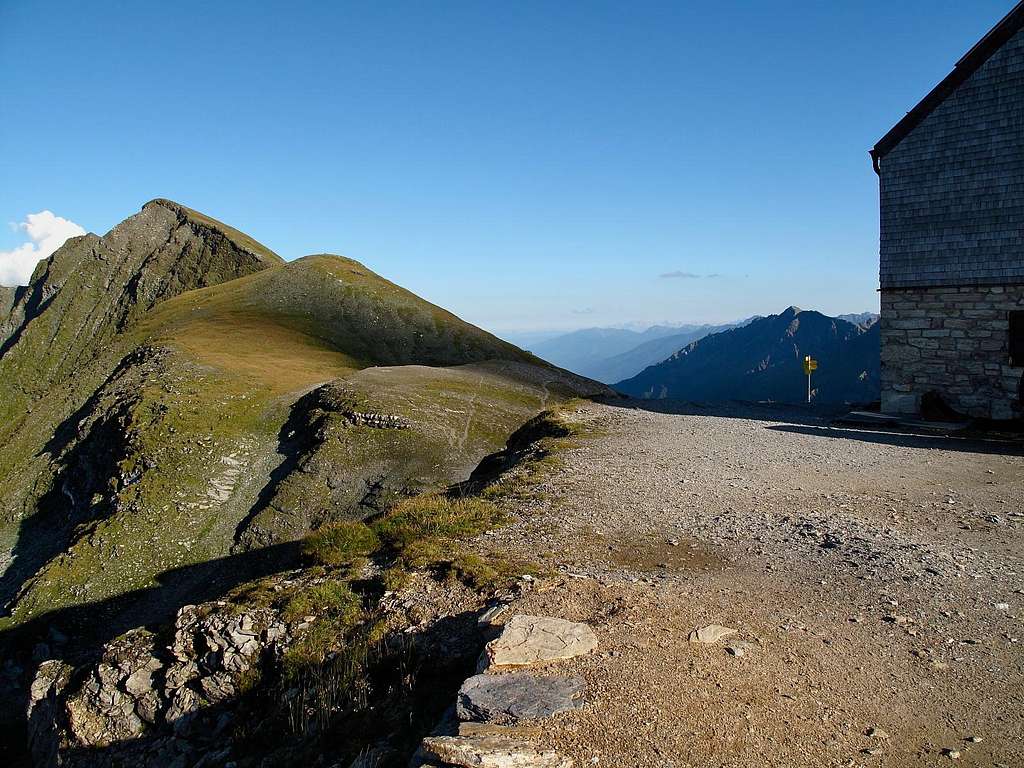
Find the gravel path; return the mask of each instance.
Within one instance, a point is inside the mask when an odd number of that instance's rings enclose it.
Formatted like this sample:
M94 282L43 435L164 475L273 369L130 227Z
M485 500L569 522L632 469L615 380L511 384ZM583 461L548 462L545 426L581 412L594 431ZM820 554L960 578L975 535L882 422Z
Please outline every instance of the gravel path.
M599 433L568 453L515 524L481 544L540 559L564 575L555 588L529 592L514 610L589 622L599 635L599 651L568 665L588 682L588 706L539 725L544 743L574 758L577 766L840 766L1024 765L1024 626L1024 452L990 444L832 428L805 412L743 407L708 409L678 405L673 413L588 404L575 415ZM725 624L739 633L714 645L688 643L689 631L707 624Z

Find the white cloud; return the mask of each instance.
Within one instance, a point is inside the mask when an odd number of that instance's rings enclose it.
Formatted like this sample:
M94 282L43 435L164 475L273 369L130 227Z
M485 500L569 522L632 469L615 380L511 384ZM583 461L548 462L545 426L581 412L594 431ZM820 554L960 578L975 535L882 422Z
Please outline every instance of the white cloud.
M71 237L87 234L85 230L76 223L58 216L47 209L38 213L28 214L24 222L12 224L12 228L26 233L31 242L25 243L10 251L0 251L0 285L14 286L19 285L27 285L38 262L48 257Z
M659 278L668 279L715 279L722 276L718 273L701 274L685 271L678 270L659 274Z

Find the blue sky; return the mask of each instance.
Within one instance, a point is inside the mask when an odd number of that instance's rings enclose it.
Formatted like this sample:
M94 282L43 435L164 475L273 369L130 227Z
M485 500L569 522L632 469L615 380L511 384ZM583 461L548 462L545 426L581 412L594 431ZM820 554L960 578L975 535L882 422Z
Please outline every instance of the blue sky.
M500 331L668 321L723 321L797 305L837 313L877 308L877 187L866 150L951 69L955 61L1014 4L1009 0L617 2L115 3L0 1L0 221L18 222L45 209L101 234L153 197L170 197L242 229L289 258L316 252L342 253L477 324ZM0 252L25 242L26 231L2 227Z

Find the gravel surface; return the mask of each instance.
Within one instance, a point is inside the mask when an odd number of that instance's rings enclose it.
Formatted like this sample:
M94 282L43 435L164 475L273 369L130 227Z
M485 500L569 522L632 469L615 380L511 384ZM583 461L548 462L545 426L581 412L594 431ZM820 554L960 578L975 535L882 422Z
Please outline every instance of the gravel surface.
M658 412L623 405L586 405L573 416L598 433L569 450L513 526L483 538L482 544L541 560L562 575L553 588L537 589L518 599L514 611L588 622L599 636L598 652L563 664L560 672L581 675L587 683L587 706L540 723L544 744L574 758L577 766L838 766L1024 765L1024 626L1024 448L1014 445L833 428L809 411L741 406L710 408L660 403ZM712 623L738 630L715 644L688 643L689 632Z

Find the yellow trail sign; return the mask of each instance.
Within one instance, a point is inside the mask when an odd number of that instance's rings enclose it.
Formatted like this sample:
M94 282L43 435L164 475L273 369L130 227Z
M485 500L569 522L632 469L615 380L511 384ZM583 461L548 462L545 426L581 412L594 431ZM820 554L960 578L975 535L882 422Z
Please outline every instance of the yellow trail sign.
M810 403L812 398L811 377L811 373L818 368L818 361L814 360L810 355L804 357L803 368L808 380L807 397L807 402Z

